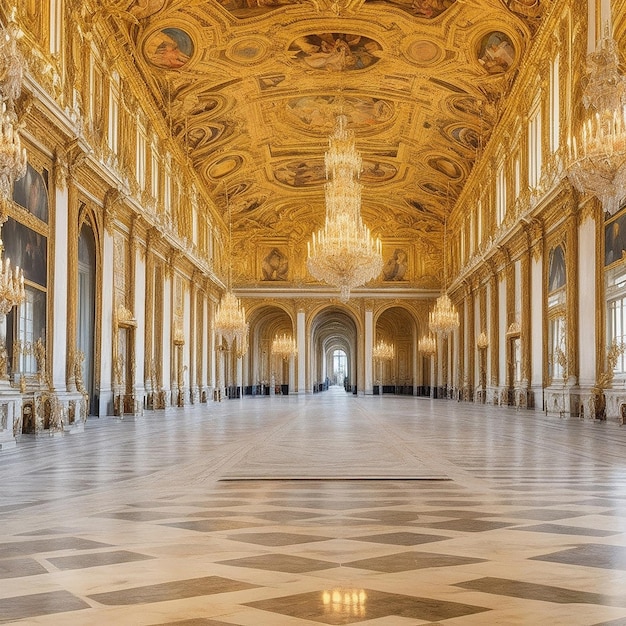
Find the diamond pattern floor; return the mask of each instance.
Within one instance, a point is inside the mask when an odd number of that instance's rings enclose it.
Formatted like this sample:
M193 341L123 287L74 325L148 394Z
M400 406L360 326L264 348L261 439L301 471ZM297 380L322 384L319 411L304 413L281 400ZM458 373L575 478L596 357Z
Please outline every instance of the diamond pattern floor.
M84 433L52 438L22 439L16 449L0 453L0 623L63 625L289 626L322 624L411 625L626 625L626 430L614 424L548 417L544 414L415 398L358 397L333 389L313 396L246 399L150 413L135 421L107 418L90 420ZM295 440L311 454L283 453ZM359 445L339 459L352 439ZM370 467L365 479L357 480L362 467ZM326 464L327 476L316 476ZM322 440L336 442L325 449Z

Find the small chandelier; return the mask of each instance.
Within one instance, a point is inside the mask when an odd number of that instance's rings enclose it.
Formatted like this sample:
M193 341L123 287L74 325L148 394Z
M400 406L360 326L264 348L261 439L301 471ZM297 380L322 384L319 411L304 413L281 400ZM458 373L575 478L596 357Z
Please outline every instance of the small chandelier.
M0 195L3 199L8 200L12 197L14 181L20 179L25 175L27 166L26 149L21 147L21 142L18 130L16 126L16 118L15 114L7 110L6 104L3 101L0 105Z
M271 346L271 352L285 360L297 354L297 346L295 340L290 336L284 333L280 336L277 335L274 339Z
M12 271L10 265L10 261L7 257L2 263L2 254L4 247L0 239L0 314L5 315L9 313L13 307L21 304L25 299L25 293L23 272L17 267Z
M361 186L359 179L363 161L355 146L354 134L346 128L347 118L344 114L338 116L333 134L329 138L329 149L325 155L325 168L328 181L325 186L326 218L324 228L313 234L312 241L308 243L308 255L307 266L314 278L340 288L340 301L345 302L349 300L351 289L364 284L379 274L383 266L382 252L380 240L372 238L370 231L361 221Z
M436 341L433 335L429 334L421 337L418 343L418 351L428 356L434 355L436 352Z
M487 335L483 330L478 337L477 340L477 346L479 350L484 350L488 347L489 343L489 341Z
M218 306L214 320L214 328L215 332L221 334L230 349L235 339L239 350L245 341L248 331L248 326L245 315L245 310L238 299L230 289L222 297Z
M439 333L443 335L447 335L459 326L459 318L458 313L447 294L445 284L447 279L446 262L446 235L447 233L445 221L444 223L443 265L443 277L442 294L437 299L433 310L429 314L429 330L434 333Z
M388 361L393 360L395 353L394 345L386 343L382 338L374 347L373 350L372 355L375 360L384 361Z
M235 343L235 351L237 357L241 357L247 353L248 333L249 327L246 321L245 309L233 292L231 287L232 277L232 224L230 208L227 194L226 197L226 203L228 212L229 228L229 251L228 284L226 293L223 295L218 306L214 320L214 331L222 335L226 342L229 349Z
M572 153L573 161L569 169L568 175L575 188L582 193L589 193L597 197L602 203L603 209L611 215L618 211L626 193L626 77L620 72L618 50L615 40L608 34L608 25L599 49L587 56L588 74L588 81L584 89L582 101L585 107L585 118L582 123L579 144L574 137Z
M20 96L24 72L26 63L17 46L17 41L21 35L20 31L15 21L15 9L13 9L10 19L6 27L0 29L0 67L4 69L0 81L0 202L8 202L12 196L14 181L23 177L26 172L27 163L26 150L22 148L19 133L17 116L15 112L15 103Z

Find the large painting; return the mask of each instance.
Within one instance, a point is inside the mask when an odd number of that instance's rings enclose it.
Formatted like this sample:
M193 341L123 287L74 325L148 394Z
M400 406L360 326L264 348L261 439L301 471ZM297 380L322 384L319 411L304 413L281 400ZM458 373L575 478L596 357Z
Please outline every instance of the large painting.
M548 288L548 292L550 293L565 286L566 278L566 272L565 259L563 247L560 245L552 250L550 257Z
M515 49L511 40L507 35L501 32L492 32L484 37L481 42L479 47L478 60L482 67L490 74L494 74L503 73L509 70L515 61L516 55Z
M189 35L181 29L175 28L164 28L152 34L146 41L144 45L144 53L148 61L156 67L164 69L178 69L185 65L190 59L194 51L194 45Z
M42 175L28 163L26 174L14 183L13 200L18 204L27 210L39 219L47 223L48 221L48 195L47 188Z
M433 19L437 17L447 9L454 4L455 0L367 0L373 4L382 4L394 6L405 11L414 16L429 19Z
M298 125L308 130L328 132L333 128L339 106L348 119L349 128L355 129L368 128L386 122L392 118L394 111L394 104L387 100L368 97L345 97L340 101L337 96L319 95L305 96L288 101L286 109L288 114L293 117Z
M365 36L341 33L322 33L306 35L298 38L288 48L293 58L309 68L330 71L343 71L364 69L374 64L379 60L382 50L380 44Z
M605 267L611 264L621 260L626 249L626 212L622 212L618 217L605 226Z
M19 266L23 270L25 279L33 282L43 287L47 286L47 241L46 237L9 218L2 228L1 234L4 245L4 257L10 259L11 267Z

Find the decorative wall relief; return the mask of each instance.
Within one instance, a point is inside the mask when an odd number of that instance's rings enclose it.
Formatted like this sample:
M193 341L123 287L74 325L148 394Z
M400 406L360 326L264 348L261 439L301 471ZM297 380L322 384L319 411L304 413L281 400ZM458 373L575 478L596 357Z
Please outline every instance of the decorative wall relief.
M138 19L143 19L155 14L163 8L165 4L165 0L135 0L129 9L129 12Z

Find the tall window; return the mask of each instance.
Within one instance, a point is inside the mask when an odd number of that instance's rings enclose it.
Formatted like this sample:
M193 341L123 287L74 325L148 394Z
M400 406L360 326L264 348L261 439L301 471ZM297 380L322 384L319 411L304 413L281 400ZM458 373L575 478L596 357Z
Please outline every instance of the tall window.
M562 380L565 374L566 356L565 321L562 316L551 317L548 324L549 354L549 359L550 375L553 380Z
M171 168L171 157L168 153L166 156L165 170L164 191L164 206L166 214L171 214L172 204L172 191Z
M506 190L506 174L504 164L504 162L500 164L497 172L496 181L496 220L498 226L502 224L505 218L506 212L507 195Z
M62 22L63 7L62 6L62 0L50 0L50 22L49 26L50 34L50 38L49 45L51 54L57 54L61 50Z
M334 350L333 355L333 377L336 385L343 385L346 377L348 373L347 364L347 358L346 353L342 350Z
M158 202L159 198L159 187L160 183L159 174L159 154L157 146L156 141L153 141L152 145L151 154L151 193L153 198Z
M618 344L626 342L626 273L623 267L607 272L608 283L607 286L607 338L609 344L614 342ZM626 356L622 353L619 357L614 370L614 374L626 374Z
M550 149L553 153L558 149L559 145L560 125L560 101L559 64L560 58L558 54L550 65Z
M18 333L22 348L20 359L20 371L24 374L36 374L37 368L34 351L35 339L34 306L34 291L27 288L25 301L19 306L19 326Z
M137 126L136 147L136 173L137 181L142 191L145 189L146 177L146 146L147 142L145 125L143 124L142 120L138 120Z
M541 110L538 102L532 108L529 120L528 133L528 161L529 165L528 174L528 180L530 188L537 188L541 177L542 159L542 154L541 135L542 131L541 124Z
M108 145L112 152L116 155L118 154L118 138L119 116L120 88L120 81L119 76L115 71L111 76L109 96L109 113L108 136Z

